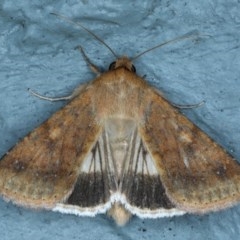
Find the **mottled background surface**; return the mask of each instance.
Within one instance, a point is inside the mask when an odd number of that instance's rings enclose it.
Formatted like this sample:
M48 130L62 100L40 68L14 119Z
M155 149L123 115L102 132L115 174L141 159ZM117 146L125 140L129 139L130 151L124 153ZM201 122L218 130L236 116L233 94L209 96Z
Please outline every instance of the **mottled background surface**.
M1 0L0 7L0 134L0 152L1 156L20 139L46 119L64 104L47 102L32 96L26 91L28 87L48 96L61 96L70 94L78 84L92 79L94 76L86 65L78 51L73 49L78 45L82 45L91 60L103 69L107 69L109 64L114 58L108 50L84 31L51 15L50 12L59 12L75 21L79 21L105 40L119 55L124 54L132 56L152 46L197 29L202 35L208 35L197 40L185 40L148 53L140 58L135 63L138 73L152 84L158 87L171 102L182 104L193 104L205 100L207 104L198 108L183 111L186 115L233 155L240 160L240 106L240 41L240 2L236 0L168 1L89 1L85 0L17 1ZM21 239L27 240L41 239L148 239L238 239L240 232L240 206L221 212L200 216L186 215L181 217L167 218L155 220L144 220L134 217L126 227L120 229L104 215L90 218L43 211L26 210L0 200L0 240Z

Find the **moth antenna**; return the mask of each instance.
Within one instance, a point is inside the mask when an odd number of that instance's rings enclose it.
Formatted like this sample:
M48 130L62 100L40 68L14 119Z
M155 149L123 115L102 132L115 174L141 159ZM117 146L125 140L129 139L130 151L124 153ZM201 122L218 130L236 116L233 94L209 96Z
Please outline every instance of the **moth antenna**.
M131 61L135 61L138 58L144 54L153 50L161 47L165 45L179 41L184 39L195 38L200 36L198 32L197 31L193 31L176 38L165 42L157 45L153 47L142 52L131 59Z
M108 45L99 37L94 33L82 25L81 23L72 21L72 20L60 14L52 12L51 14L57 16L57 17L62 19L65 20L65 21L80 27L90 34L91 35L97 40L101 43L107 48L109 49L112 54L113 54L115 58L118 58L117 54L114 52L112 48Z

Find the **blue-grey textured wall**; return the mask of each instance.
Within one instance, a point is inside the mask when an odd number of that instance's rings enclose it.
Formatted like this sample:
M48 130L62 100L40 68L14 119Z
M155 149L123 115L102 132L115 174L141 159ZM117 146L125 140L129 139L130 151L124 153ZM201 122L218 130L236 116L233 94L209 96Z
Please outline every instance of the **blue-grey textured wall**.
M1 59L0 72L0 155L2 155L21 138L60 108L64 104L46 102L32 96L27 92L27 88L31 88L45 95L52 96L60 96L69 94L80 83L91 80L94 76L86 65L78 51L73 48L81 44L95 64L106 69L114 58L106 48L82 30L53 16L50 12L58 12L76 21L78 20L101 37L120 55L125 54L132 56L152 46L196 29L203 35L208 35L196 41L188 40L173 44L149 53L141 57L135 64L139 74L143 76L152 84L158 87L170 101L180 104L193 104L205 100L206 104L202 107L183 111L187 116L236 157L240 160L240 106L240 13L240 2L235 0L169 1L89 1L85 0L19 1L0 0L0 55ZM144 220L134 217L126 227L119 228L105 216L89 218L43 211L26 210L0 200L0 240L19 239L112 239L238 239L240 232L240 206L222 212L199 216L186 215L181 217L167 218L155 220Z

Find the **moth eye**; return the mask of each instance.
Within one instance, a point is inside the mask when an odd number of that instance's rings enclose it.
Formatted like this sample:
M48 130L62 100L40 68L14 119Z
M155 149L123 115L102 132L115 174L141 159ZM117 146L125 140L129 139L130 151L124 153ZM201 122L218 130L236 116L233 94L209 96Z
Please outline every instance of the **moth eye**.
M109 66L109 70L114 70L116 65L116 61L112 62Z
M136 69L134 65L131 66L131 71L135 73L136 71Z

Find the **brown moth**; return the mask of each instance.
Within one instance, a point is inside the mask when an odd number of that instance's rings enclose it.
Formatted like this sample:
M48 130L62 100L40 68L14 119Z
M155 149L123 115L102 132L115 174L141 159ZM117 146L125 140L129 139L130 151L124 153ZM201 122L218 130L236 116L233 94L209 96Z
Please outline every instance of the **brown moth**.
M6 153L0 162L0 193L3 198L19 205L36 209L46 209L85 216L94 216L99 213L108 213L115 220L118 225L124 225L132 214L144 218L154 218L192 213L201 214L230 207L240 201L240 165L233 158L161 96L159 92L136 74L131 59L124 56L118 58L110 67L108 71L100 74L91 82L80 87L70 96L51 100L72 99L69 103L36 129L29 134L10 151ZM98 69L90 63L85 54L82 53L94 71L99 73ZM99 40L94 34L87 30L91 34ZM107 46L115 56L117 55Z

